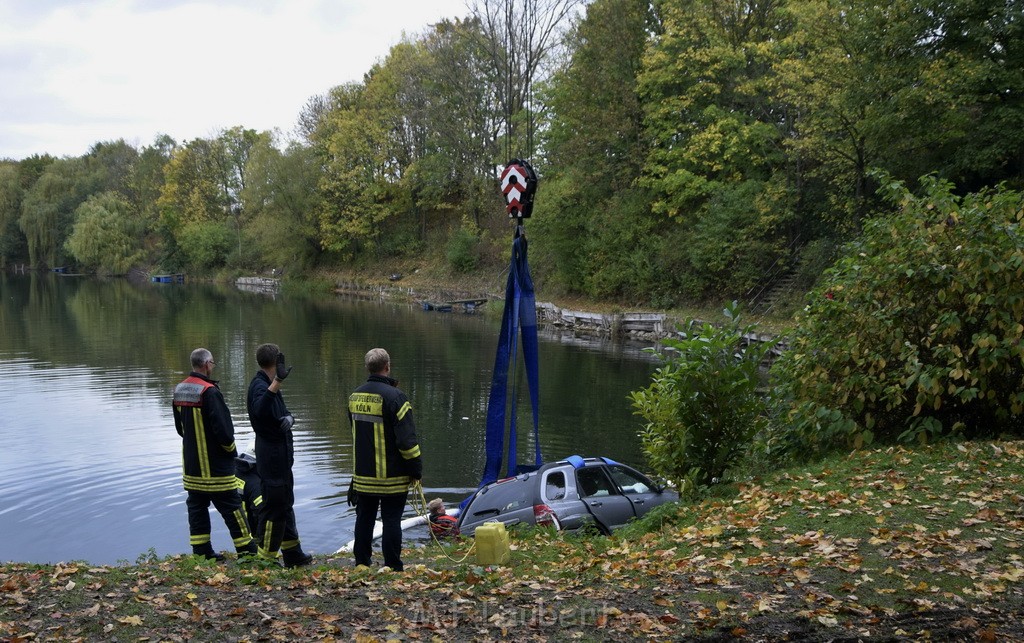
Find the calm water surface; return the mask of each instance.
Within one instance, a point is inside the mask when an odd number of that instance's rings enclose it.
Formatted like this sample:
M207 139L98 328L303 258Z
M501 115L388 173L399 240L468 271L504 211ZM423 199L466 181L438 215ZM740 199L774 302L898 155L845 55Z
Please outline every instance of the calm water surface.
M457 502L478 486L484 462L484 425L500 317L500 301L489 314L427 313L416 306L328 297L319 300L261 295L208 285L137 284L42 274L0 276L0 360L5 370L0 419L0 560L41 563L74 560L103 564L132 561L152 550L159 556L190 551L180 468L180 440L174 428L170 404L171 388L187 375L189 352L200 345L211 349L217 362L216 373L235 422L236 441L241 451L252 446L253 434L245 412L245 391L256 369L254 347L267 341L279 344L295 368L284 386L285 400L296 418L296 515L303 548L314 553L332 552L351 539L354 514L344 501L351 471L351 439L345 423L344 402L350 390L366 380L362 359L367 349L381 345L391 352L393 373L411 399L424 457L424 484L427 495ZM644 468L636 434L639 424L625 396L646 384L656 364L638 346L589 341L542 331L540 350L540 442L545 461L573 454L603 455ZM533 458L531 419L524 381L519 409L520 458ZM222 519L213 511L213 545L220 550L232 550Z

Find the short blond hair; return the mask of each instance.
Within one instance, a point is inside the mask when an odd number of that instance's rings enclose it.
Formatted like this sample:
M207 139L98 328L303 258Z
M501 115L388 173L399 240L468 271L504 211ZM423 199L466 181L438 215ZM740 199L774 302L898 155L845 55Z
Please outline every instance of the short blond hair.
M441 498L436 498L427 503L427 509L431 515L441 515L444 511L444 504Z
M370 374L376 374L381 373L387 369L390 363L390 357L386 350L382 348L373 348L365 354L365 365Z

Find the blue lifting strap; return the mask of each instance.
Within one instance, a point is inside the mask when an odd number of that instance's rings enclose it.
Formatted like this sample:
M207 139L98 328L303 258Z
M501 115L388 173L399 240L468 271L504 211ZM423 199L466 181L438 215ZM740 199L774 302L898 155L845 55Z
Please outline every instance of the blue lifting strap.
M527 260L527 241L518 225L512 247L512 260L506 287L505 303L488 404L485 447L486 457L481 486L497 480L502 463L507 412L510 416L508 431L507 475L511 476L523 471L541 467L542 461L539 438L538 409L539 384L537 324L535 294ZM517 395L514 375L513 380L510 414L508 390L510 366L514 372L518 354L518 344L520 336L531 403L535 451L533 467L522 467L517 464L517 450L516 407Z

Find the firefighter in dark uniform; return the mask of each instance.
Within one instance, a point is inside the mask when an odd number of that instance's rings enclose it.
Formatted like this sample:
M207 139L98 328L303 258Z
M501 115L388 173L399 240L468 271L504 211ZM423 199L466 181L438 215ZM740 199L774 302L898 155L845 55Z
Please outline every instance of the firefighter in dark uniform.
M260 507L258 539L259 556L275 561L280 549L283 564L288 568L311 564L313 557L303 552L298 535L294 511L294 480L292 470L294 455L292 428L295 419L288 410L280 391L283 382L292 369L286 366L284 356L276 344L261 344L255 352L259 368L249 386L247 397L247 412L256 437L255 444L256 467L261 481L261 493L263 501Z
M258 534L259 507L262 503L261 482L256 467L256 459L254 449L238 455L235 459L237 483L251 534Z
M183 484L188 493L187 503L191 545L194 553L209 559L223 561L225 557L212 549L209 509L211 502L223 518L239 554L256 554L256 549L237 489L234 460L236 452L232 419L221 392L211 376L215 365L211 352L204 348L197 348L191 354L192 373L174 388L172 403L176 430L183 439Z
M354 457L354 473L352 483L356 506L356 518L353 551L356 565L371 566L372 534L378 510L383 524L382 551L385 565L396 571L403 571L403 564L400 557L402 537L401 518L407 500L409 486L422 478L421 452L417 440L411 405L405 394L397 386L397 381L390 377L390 357L383 348L373 348L365 355L365 364L369 374L368 380L351 394L348 401L348 411L353 433Z

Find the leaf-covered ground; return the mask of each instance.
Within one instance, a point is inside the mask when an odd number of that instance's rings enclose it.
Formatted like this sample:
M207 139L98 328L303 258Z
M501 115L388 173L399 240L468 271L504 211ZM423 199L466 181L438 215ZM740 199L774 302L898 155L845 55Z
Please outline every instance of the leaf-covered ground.
M284 570L236 560L220 565L182 557L141 561L131 566L95 567L76 562L49 566L8 564L0 568L0 640L109 640L132 641L236 640L680 640L913 640L1024 641L1024 442L997 442L861 452L737 487L734 494L658 513L655 531L628 530L610 538L568 536L540 531L513 532L513 559L508 567L477 567L468 540L444 549L436 545L406 551L405 573L351 568L348 559L320 555L310 569Z

